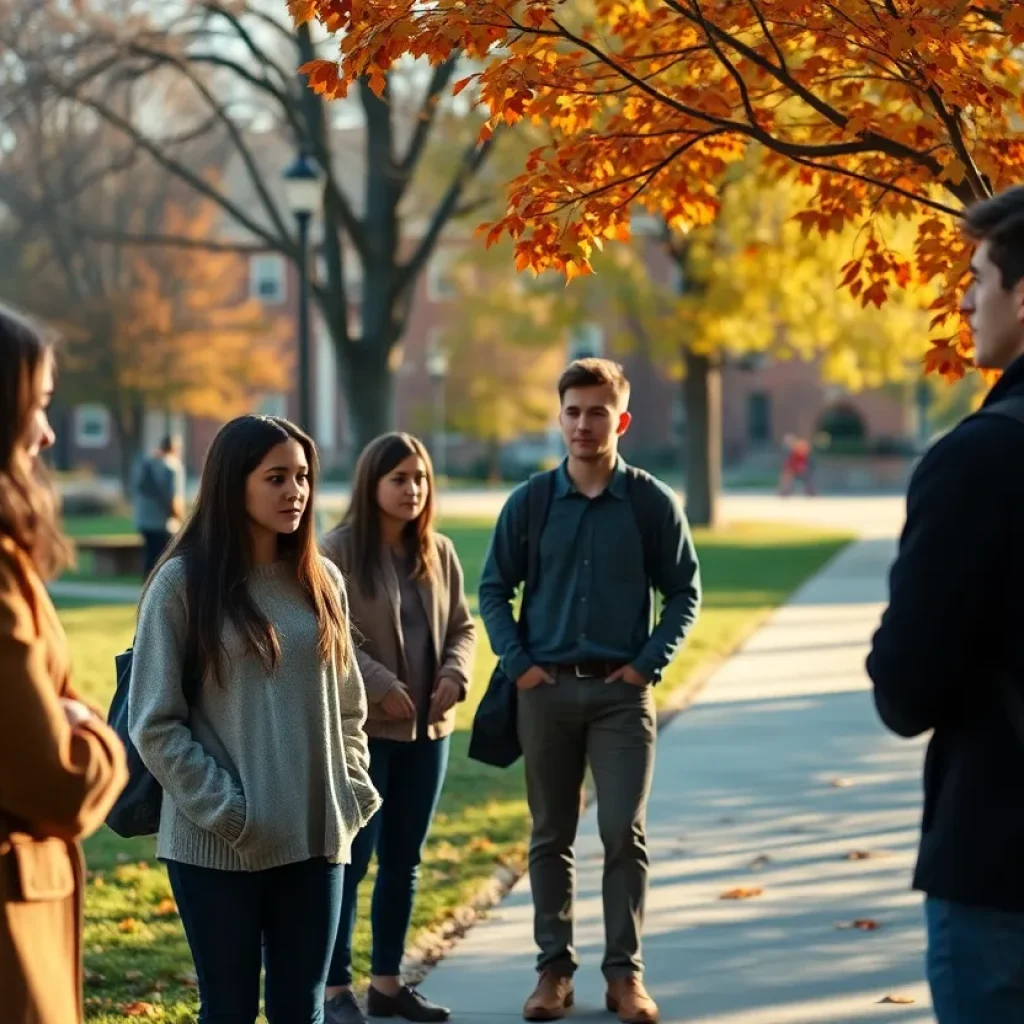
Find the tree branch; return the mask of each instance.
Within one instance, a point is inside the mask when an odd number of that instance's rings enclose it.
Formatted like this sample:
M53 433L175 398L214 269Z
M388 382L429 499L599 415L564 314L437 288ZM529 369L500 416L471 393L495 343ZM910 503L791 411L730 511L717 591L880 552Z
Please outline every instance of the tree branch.
M277 205L267 186L264 175L236 123L228 114L226 109L192 70L187 60L174 54L153 50L133 42L127 48L129 52L136 52L167 64L176 69L200 95L207 104L213 115L220 120L240 157L247 174L255 189L262 205L274 228L282 239L290 237L290 233L284 223Z
M241 207L179 160L171 156L159 145L142 134L137 127L95 96L81 96L74 82L64 81L46 68L40 70L41 76L58 94L81 103L148 153L158 164L177 176L199 194L214 202L255 237L261 239L267 247L294 258L294 248L288 236L274 236L257 222Z
M436 66L424 97L413 135L405 155L398 165L399 172L405 180L402 191L406 189L424 149L432 127L435 122L438 104L441 95L453 77L459 59L456 55Z
M451 183L445 195L435 210L429 226L413 254L397 275L396 291L400 292L410 284L426 265L445 226L454 214L466 186L476 174L487 158L493 147L496 137L496 132L482 143L473 142L465 151L462 164Z
M97 242L143 248L169 248L221 253L256 254L267 252L267 246L252 243L220 241L210 238L193 238L155 233L145 234L131 234L79 222L73 222L68 225L84 238Z

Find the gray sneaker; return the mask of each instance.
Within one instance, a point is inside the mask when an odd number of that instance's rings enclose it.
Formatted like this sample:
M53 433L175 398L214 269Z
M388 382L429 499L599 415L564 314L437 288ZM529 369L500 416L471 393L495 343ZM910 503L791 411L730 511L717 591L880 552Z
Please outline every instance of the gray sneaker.
M365 1019L351 991L345 991L330 999L325 1002L325 1014L324 1018L325 1024L366 1024Z

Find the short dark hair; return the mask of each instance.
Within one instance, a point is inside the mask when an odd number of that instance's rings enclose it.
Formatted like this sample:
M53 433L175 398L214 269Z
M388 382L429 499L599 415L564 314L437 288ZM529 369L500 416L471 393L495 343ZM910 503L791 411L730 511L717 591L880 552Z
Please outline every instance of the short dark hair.
M1003 288L1008 291L1016 286L1024 277L1024 186L1015 186L992 198L976 203L967 210L964 219L964 229L968 237L975 242L989 241L989 257L1000 271Z
M164 453L169 453L174 449L176 441L176 437L170 434L166 434L161 439L159 446L159 450Z
M603 358L590 357L575 360L563 372L558 383L558 390L560 401L564 401L565 394L569 389L596 387L607 385L611 387L617 399L621 400L624 404L628 403L630 392L630 384L625 375L623 368L619 363Z

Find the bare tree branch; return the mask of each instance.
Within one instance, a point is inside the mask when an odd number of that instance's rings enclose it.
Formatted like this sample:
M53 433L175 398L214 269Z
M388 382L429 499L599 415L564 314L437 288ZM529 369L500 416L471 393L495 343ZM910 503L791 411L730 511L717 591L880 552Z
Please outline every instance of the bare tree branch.
M404 157L398 165L399 173L404 177L406 189L421 156L435 121L440 97L450 82L458 63L458 56L454 56L436 66L424 96L414 132Z
M444 227L457 208L465 188L486 160L495 143L496 135L492 134L484 143L473 142L465 151L461 167L453 179L445 195L436 208L426 231L415 251L398 275L396 291L405 289L424 268L434 249Z

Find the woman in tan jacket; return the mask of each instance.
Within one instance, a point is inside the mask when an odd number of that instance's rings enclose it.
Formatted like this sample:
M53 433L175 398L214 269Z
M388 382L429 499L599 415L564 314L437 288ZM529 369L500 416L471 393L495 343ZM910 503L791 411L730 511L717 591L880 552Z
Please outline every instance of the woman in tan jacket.
M339 565L348 580L352 624L369 703L366 731L369 737L370 775L383 800L381 808L356 839L345 875L340 927L328 981L326 1024L359 1024L363 1019L351 993L351 948L358 888L375 851L379 862L371 915L373 947L368 1007L371 1016L400 1017L414 1021L445 1021L449 1012L400 982L400 965L412 911L421 854L444 779L457 702L464 700L473 670L474 627L464 593L462 570L452 542L434 531L434 481L429 457L419 439L397 432L378 438L365 449L357 466L350 507L343 523L324 538L325 554Z
M35 326L0 307L0 1019L5 1024L75 1024L83 1020L81 950L83 865L78 840L98 829L125 782L125 754L116 736L76 695L70 685L65 637L42 580L67 564L68 548L57 528L54 498L44 481L38 453L55 440L45 412L53 390L53 353Z

